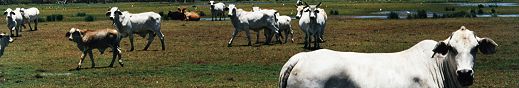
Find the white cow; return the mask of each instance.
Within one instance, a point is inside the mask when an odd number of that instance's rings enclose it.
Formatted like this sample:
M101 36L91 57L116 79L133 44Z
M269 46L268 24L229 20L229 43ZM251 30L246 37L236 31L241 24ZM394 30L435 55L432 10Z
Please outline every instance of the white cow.
M227 9L229 8L225 8L225 4L221 2L215 3L214 1L210 1L209 5L210 3L211 15L212 13L211 21L214 21L215 17L218 20L222 20L222 17L224 21L225 19L225 11L229 10Z
M296 19L300 19L303 12L303 9L309 8L308 7L305 3L305 5L302 4L300 5L295 6L297 7L296 12L297 10ZM318 11L319 9L319 13L317 13L323 16L323 18L318 18L322 20L327 20L327 14L325 10L320 8L317 8ZM323 29L321 32L321 36L319 37L321 37L319 41L322 42L324 42L325 41L323 36L324 34L325 24L322 29ZM305 32L303 29L302 31L305 33Z
M248 39L248 45L252 45L251 43L250 34L249 30L254 30L252 31L258 32L261 30L266 28L265 32L267 36L271 36L273 34L270 32L274 32L275 34L279 33L278 30L276 19L275 15L270 14L268 14L261 12L249 12L245 11L242 9L237 9L234 4L232 4L228 6L229 10L230 10L228 14L235 29L233 33L232 32L232 37L228 43L228 47L231 47L233 40L238 32L243 31L245 31ZM267 37L269 38L266 38L265 44L269 44L269 41L270 43L272 37ZM257 35L257 40L259 36L259 32Z
M22 13L24 18L24 22L27 22L30 28L29 30L33 31L31 24L31 22L34 22L34 30L38 30L37 24L38 26L39 13L40 13L38 9L34 7L30 8L27 9L21 8L21 13Z
M20 8L16 8L15 10L10 9L12 8L8 8L4 11L4 15L6 15L7 26L10 32L10 36L14 36L13 32L15 32L16 36L20 36L20 33L18 32L21 32L23 23L23 19L22 15L20 11Z
M283 15L284 16L279 16L277 17L278 21L277 20L278 24L279 30L280 33L284 32L286 36L285 41L283 42L287 43L289 41L286 41L290 39L292 43L294 42L293 35L293 31L291 25L291 17Z
M10 43L14 41L12 41L13 39L12 38L4 33L0 33L0 57L4 55L3 54L5 50L5 49L8 45Z
M326 19L324 15L319 13L323 12L317 9L322 4L320 3L316 5L308 5L309 4L304 3L307 8L303 9L303 12L301 13L301 17L299 21L299 25L300 27L305 33L304 44L305 42L304 48L311 48L310 45L311 41L311 37L313 37L315 41L313 49L314 48L318 49L320 46L318 40L319 39L321 39L326 23Z
M283 67L280 73L279 80L281 88L289 87L290 88L356 88L422 88L452 88L467 87L473 84L474 78L474 72L473 68L476 60L476 54L478 50L485 54L490 54L495 53L495 49L498 45L491 39L477 37L473 32L463 27L456 31L447 39L442 41L424 40L406 50L393 53L368 53L346 52L335 51L324 49L308 52L299 53L291 57Z
M164 36L160 29L161 25L161 17L159 14L152 12L148 12L133 14L126 11L122 12L117 8L119 7L112 7L106 14L107 17L108 15L112 21L113 19L113 24L116 28L121 34L121 36L125 37L129 36L130 40L131 47L130 51L134 50L133 38L134 38L133 34L137 34L142 37L145 37L147 33L149 35L147 44L143 50L147 50L157 34L159 36L162 46L162 50L165 50L164 37Z

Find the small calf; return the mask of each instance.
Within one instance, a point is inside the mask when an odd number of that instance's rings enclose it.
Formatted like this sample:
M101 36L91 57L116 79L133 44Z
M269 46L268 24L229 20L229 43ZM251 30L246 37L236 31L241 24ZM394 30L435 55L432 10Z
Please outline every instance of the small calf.
M113 67L114 62L118 55L118 60L120 65L123 66L122 60L121 57L121 51L119 47L120 40L118 31L113 29L93 30L83 30L75 28L71 28L69 32L66 33L66 37L68 37L70 41L77 43L77 47L82 51L82 55L79 62L78 67L75 69L80 69L82 63L87 54L90 56L92 67L95 67L92 50L94 49L98 49L99 50L102 55L106 49L108 47L112 48L113 54L113 58L111 63L108 67Z

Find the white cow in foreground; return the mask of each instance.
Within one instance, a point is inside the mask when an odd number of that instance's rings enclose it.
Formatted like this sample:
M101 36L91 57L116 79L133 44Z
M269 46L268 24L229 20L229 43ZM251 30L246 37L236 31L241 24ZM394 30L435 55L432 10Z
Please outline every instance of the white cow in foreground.
M215 1L210 1L209 4L210 4L210 8L212 16L211 17L211 21L215 21L215 19L218 20L225 20L225 11L229 10L227 9L229 8L226 8L224 3L221 2L215 3Z
M20 33L18 32L21 32L23 23L23 17L20 11L20 8L16 8L15 10L10 9L12 8L8 8L4 11L4 15L6 15L7 26L10 32L10 36L14 36L14 34L16 34L16 36L20 36ZM16 33L13 34L13 32L17 32Z
M30 28L30 29L28 30L33 31L31 24L31 22L34 22L34 30L38 30L37 24L38 26L39 13L40 13L38 9L34 7L31 8L26 9L22 8L21 7L21 12L23 16L24 20L24 22L27 22Z
M495 49L498 45L491 39L477 37L473 32L463 27L452 33L451 37L439 42L431 40L425 40L404 51L392 53L370 53L342 52L323 49L310 52L305 52L299 53L291 57L281 70L279 78L280 87L283 88L287 87L292 88L383 88L452 88L467 87L473 84L474 78L474 72L473 68L476 60L476 54L478 50L485 54L490 54L495 53Z
M304 43L305 43L304 48L312 48L310 44L312 41L312 36L314 40L315 40L313 48L318 49L320 48L319 42L320 44L322 36L326 23L326 16L319 13L323 13L323 11L320 11L318 7L322 4L320 3L316 5L309 5L304 2L306 8L303 9L300 17L299 24L300 28L302 29L305 34Z
M232 32L232 37L229 41L228 43L228 47L231 47L231 45L237 33L241 31L245 31L248 39L248 46L252 45L251 42L250 34L249 30L254 30L252 31L258 32L257 36L257 40L259 36L259 31L263 29L267 29L269 30L265 30L266 36L270 36L266 38L265 44L269 44L272 38L273 33L277 34L279 29L278 30L276 19L276 15L272 15L277 13L254 12L249 12L245 11L242 9L237 9L234 4L230 4L228 8L229 8L229 12L228 14L235 29L233 33Z
M130 40L131 47L130 51L134 51L134 46L133 41L134 37L133 34L137 34L142 37L145 37L148 33L148 40L147 44L143 50L147 50L154 39L154 38L157 34L159 38L162 45L162 50L165 50L164 37L164 36L160 29L161 25L161 17L159 14L152 12L148 12L133 14L126 11L123 12L118 9L118 7L112 7L106 14L107 17L108 15L112 21L113 19L113 24L120 33L122 37L126 37L129 36Z
M0 33L0 57L3 56L4 51L6 47L7 47L9 43L14 42L11 40L13 40L10 36L5 34L6 33Z

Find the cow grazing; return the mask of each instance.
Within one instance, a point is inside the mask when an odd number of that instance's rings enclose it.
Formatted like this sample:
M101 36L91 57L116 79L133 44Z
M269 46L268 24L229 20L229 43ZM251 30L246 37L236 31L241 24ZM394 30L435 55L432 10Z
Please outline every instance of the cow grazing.
M147 50L154 39L154 38L157 34L159 38L162 46L162 50L165 50L164 37L164 36L160 29L161 25L161 17L159 14L152 12L148 12L133 14L126 11L123 12L118 9L118 7L112 7L106 14L107 17L108 15L113 22L113 24L120 33L122 37L126 37L129 36L130 40L131 47L130 51L134 51L134 46L133 41L134 37L133 34L137 34L142 37L145 37L148 33L148 40L147 44L143 50Z
M315 41L314 43L314 47L312 48L318 49L320 48L319 41L322 37L321 35L323 34L324 28L326 24L326 19L324 15L319 13L323 12L317 9L322 4L320 3L316 5L309 5L304 2L306 8L305 8L301 14L299 22L300 29L301 28L305 34L304 43L305 43L304 48L311 48L310 44L312 39L310 38L313 37Z
M6 15L7 26L10 32L10 36L14 36L14 34L16 34L16 36L20 36L20 33L18 32L21 32L23 23L23 17L20 11L20 8L16 8L15 10L10 9L12 8L8 8L4 11L4 15ZM17 32L16 33L13 34L13 32Z
M209 2L210 6L210 10L212 15L211 17L211 21L219 20L222 21L220 20L225 20L225 11L229 10L230 9L226 8L224 3L220 2L216 3L215 1L211 1Z
M30 28L30 29L28 30L33 31L38 30L37 25L38 25L39 13L40 13L38 9L34 7L26 9L22 8L21 11L21 12L23 16L24 22L28 23L28 24ZM34 24L34 30L33 29L31 25L31 22L35 23Z
M9 36L4 33L0 33L0 57L4 55L3 54L5 50L5 49L8 45L9 43L13 42L13 39Z
M228 43L228 47L231 47L233 40L238 32L243 31L245 31L248 39L248 46L252 45L251 43L250 34L249 30L254 30L252 31L258 32L257 35L257 41L259 36L259 31L265 28L269 30L265 30L266 36L269 36L274 35L270 32L274 32L275 34L279 33L278 31L276 19L275 15L270 14L268 14L261 12L249 12L245 11L242 9L237 9L234 4L230 4L228 8L229 8L229 12L228 14L234 27L235 28L233 34L232 32L232 37ZM265 44L269 44L270 41L272 37L267 37L265 43Z
M119 48L120 38L118 31L113 29L93 30L83 30L75 28L71 28L69 32L66 33L66 37L71 41L77 43L77 47L82 51L82 55L78 64L78 67L75 69L80 69L81 66L83 61L87 54L88 54L91 60L92 65L92 69L95 65L93 57L93 49L98 49L102 55L106 49L107 48L111 48L113 52L113 56L112 61L109 67L113 67L116 58L118 57L118 61L121 66L123 66L122 60L121 57L121 52Z
M342 52L323 49L310 52L305 52L299 53L291 57L283 67L280 73L279 80L281 88L301 88L305 87L318 88L328 87L333 88L375 88L379 87L398 88L454 88L467 87L473 84L475 71L473 69L476 58L476 54L478 50L485 54L491 54L496 52L497 45L491 38L481 38L476 36L474 32L469 30L462 26L460 29L452 33L452 35L445 40L441 41L425 40L420 42L408 49L403 51L392 53L370 53Z

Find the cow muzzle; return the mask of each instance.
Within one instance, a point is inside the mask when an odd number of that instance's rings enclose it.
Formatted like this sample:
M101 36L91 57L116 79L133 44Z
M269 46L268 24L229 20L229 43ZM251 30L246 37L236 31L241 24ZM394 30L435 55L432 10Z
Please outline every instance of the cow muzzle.
M463 69L455 71L457 72L458 76L457 78L461 85L464 86L469 86L473 84L474 78L473 74L473 70L467 69Z
M114 17L110 17L110 20L114 20Z

